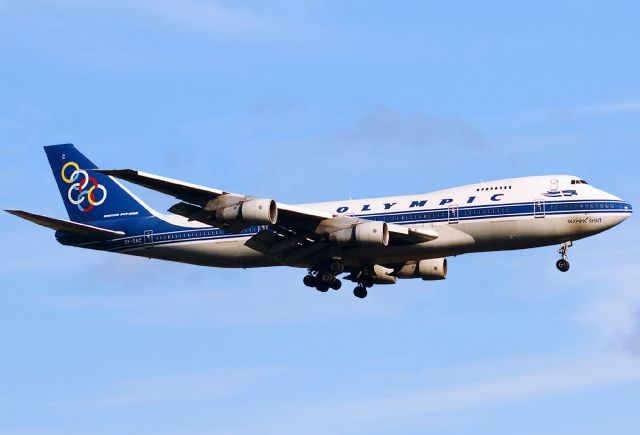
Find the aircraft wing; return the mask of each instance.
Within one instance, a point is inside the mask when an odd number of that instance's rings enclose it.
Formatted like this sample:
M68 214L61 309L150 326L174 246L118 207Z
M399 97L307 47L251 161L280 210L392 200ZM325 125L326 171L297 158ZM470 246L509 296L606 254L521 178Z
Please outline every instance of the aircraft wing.
M178 199L191 203L200 204L204 205L208 200L224 195L232 195L240 197L243 195L238 195L218 189L211 188L191 183L189 183L165 177L131 169L113 170L104 170L96 169L95 171L100 173L118 178L154 190L170 195Z
M126 234L121 231L114 231L90 225L59 219L48 217L20 210L4 210L9 213L48 228L82 236L98 239L113 239L121 237Z
M208 213L202 208L210 201L224 196L229 202L245 200L250 197L243 195L168 178L131 169L115 170L98 170L97 172L137 184L172 196L183 201L170 208L170 212L209 224L214 224L203 216ZM294 228L313 230L322 220L334 218L332 214L281 203L277 203L279 217L278 222Z
M359 217L349 217L276 202L278 214L276 224L262 230L247 241L246 245L286 264L293 264L313 256L321 256L332 244L327 237L329 233L342 228L349 228L367 220ZM213 217L212 206L218 207L222 204L235 204L253 198L247 196L155 175L131 169L115 170L97 170L97 172L118 178L173 196L182 201L172 206L168 211L205 224L224 228L232 232L238 232L244 227L231 224L223 225ZM417 228L393 224L387 224L390 236L389 244L407 244L420 243L436 239L439 235L434 229Z

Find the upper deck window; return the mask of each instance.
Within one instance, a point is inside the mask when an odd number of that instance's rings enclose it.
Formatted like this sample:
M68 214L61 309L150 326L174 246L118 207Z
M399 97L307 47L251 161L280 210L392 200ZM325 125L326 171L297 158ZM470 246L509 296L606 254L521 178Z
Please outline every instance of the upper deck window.
M482 191L495 190L512 189L512 186L508 185L506 186L501 186L487 187L477 188L476 191Z

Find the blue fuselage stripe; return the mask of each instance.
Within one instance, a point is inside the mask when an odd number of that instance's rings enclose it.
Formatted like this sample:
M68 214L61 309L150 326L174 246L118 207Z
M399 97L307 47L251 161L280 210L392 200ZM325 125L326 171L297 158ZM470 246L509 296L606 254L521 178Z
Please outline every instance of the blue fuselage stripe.
M631 207L623 201L575 200L563 201L541 201L504 204L493 204L473 206L452 206L431 210L417 210L367 214L357 214L355 217L397 224L415 224L453 222L468 222L487 219L534 216L550 216L583 213L599 213L609 214L632 213ZM221 229L213 227L189 228L175 226L155 227L151 224L147 230L153 230L152 234L141 234L108 241L86 243L79 245L99 249L103 249L115 251L144 247L165 245L195 241L216 240L249 237L268 227L252 226L237 234L228 233Z

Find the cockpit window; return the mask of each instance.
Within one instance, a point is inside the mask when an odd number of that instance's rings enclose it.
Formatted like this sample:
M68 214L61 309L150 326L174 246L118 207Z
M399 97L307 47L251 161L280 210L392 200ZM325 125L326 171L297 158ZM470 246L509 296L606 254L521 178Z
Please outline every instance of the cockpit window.
M590 184L584 180L574 180L576 179L572 180L571 181L572 186L574 184Z

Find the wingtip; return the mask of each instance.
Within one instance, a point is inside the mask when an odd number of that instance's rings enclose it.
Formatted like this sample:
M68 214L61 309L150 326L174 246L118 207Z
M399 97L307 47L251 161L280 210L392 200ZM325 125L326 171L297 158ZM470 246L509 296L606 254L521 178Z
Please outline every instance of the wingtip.
M4 211L10 214L24 219L29 217L33 215L33 213L28 212L21 210L9 209L5 209Z

